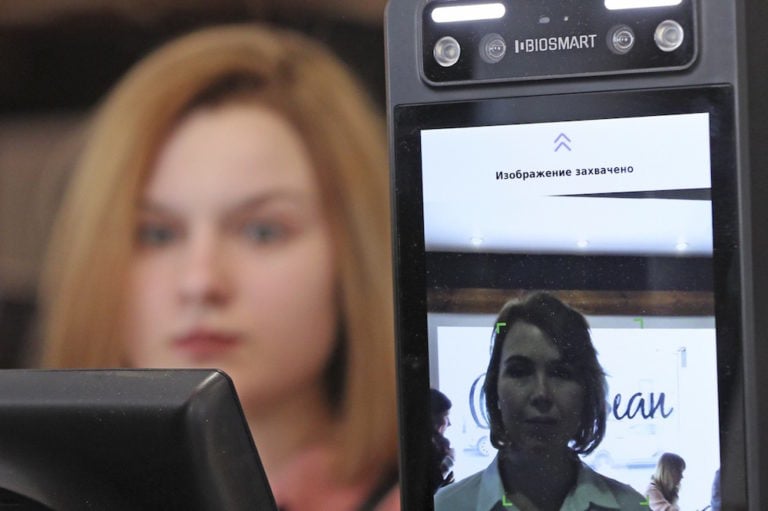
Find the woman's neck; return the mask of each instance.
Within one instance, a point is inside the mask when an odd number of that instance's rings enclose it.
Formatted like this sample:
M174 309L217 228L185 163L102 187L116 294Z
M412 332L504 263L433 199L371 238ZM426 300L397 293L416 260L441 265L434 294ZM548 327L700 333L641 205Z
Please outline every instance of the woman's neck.
M277 477L302 453L312 446L327 444L332 439L334 420L322 386L318 385L305 392L292 395L290 399L284 399L267 406L253 407L245 412L249 427L263 465L270 478Z
M576 484L579 466L578 460L569 449L553 453L543 453L535 454L516 452L509 449L505 449L499 452L499 471L507 496L521 511L556 511L560 509L568 493Z

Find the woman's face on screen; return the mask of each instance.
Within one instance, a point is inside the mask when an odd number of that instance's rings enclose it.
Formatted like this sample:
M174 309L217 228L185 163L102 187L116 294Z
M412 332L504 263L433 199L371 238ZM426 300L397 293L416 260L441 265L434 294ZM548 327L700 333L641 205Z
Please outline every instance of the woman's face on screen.
M290 124L275 112L257 105L233 105L195 110L180 122L162 148L139 204L136 232L136 253L130 277L129 302L126 318L126 354L131 365L139 367L179 367L221 368L232 377L247 413L249 408L282 402L284 398L324 388L319 383L335 345L337 321L332 241L321 203L318 183L304 144Z
M572 367L562 356L559 350L548 336L539 328L525 321L516 321L506 335L500 358L500 369L497 383L499 404L507 441L514 447L524 450L545 451L564 448L575 436L579 428L585 392Z

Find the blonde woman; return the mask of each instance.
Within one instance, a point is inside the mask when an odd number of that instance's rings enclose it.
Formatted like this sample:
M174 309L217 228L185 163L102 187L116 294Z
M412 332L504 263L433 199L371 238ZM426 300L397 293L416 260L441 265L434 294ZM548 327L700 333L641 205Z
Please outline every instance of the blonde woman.
M646 495L648 499L649 507L651 511L680 511L677 504L680 485L686 465L684 459L678 455L673 453L663 453L657 463L656 470L646 491Z
M219 367L233 379L279 506L284 510L397 509L394 374L386 158L382 125L356 83L330 54L304 37L263 27L241 26L211 29L174 41L137 65L114 90L96 115L90 138L63 204L47 259L41 300L43 307L43 366L53 368L139 367Z

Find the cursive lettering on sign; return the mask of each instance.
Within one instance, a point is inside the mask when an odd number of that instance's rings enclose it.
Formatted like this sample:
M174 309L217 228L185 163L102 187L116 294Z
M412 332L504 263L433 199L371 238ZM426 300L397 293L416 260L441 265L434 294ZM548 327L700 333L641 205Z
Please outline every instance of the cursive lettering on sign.
M613 400L612 413L617 420L628 419L633 419L639 414L645 419L651 419L656 417L657 412L665 419L669 417L674 411L673 406L666 410L665 405L666 396L664 392L659 393L657 397L652 391L648 397L648 401L641 392L637 392L632 395L622 409L622 403L623 397L621 393L616 394Z

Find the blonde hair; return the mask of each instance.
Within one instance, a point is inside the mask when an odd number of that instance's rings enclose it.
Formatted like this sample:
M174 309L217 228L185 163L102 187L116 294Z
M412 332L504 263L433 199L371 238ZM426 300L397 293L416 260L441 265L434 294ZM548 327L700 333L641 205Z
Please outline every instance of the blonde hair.
M257 102L283 115L298 130L313 160L333 238L339 282L342 340L338 413L339 477L349 479L394 468L396 455L396 420L388 191L383 123L356 82L330 52L301 36L271 28L250 25L208 29L182 38L153 53L132 70L109 96L94 120L90 137L57 219L43 273L41 295L43 344L41 354L42 366L54 368L118 367L123 365L120 329L125 302L125 276L132 260L136 205L160 146L181 117L197 106L242 101Z
M654 475L652 476L652 480L662 493L666 500L673 504L678 500L679 484L679 479L686 467L684 459L679 455L672 453L663 453L658 461Z

